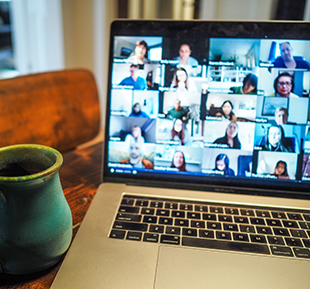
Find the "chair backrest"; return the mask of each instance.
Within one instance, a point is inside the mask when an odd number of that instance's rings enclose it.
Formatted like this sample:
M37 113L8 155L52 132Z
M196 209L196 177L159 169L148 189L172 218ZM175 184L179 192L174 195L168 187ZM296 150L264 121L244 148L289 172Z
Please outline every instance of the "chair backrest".
M0 80L0 147L9 145L25 143L33 143L51 146L62 152L69 150L92 139L97 136L100 130L100 109L98 92L95 80L91 72L81 69L76 69L32 74L8 79Z

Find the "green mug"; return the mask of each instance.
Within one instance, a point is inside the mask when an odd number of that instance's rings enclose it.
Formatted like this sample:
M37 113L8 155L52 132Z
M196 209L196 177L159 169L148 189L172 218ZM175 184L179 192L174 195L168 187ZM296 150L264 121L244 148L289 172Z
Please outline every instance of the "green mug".
M72 218L71 211L64 195L59 178L59 169L63 161L62 155L55 149L41 145L29 144L24 144L0 148L0 273L17 274L25 274L37 272L46 269L58 262L69 247L72 237Z

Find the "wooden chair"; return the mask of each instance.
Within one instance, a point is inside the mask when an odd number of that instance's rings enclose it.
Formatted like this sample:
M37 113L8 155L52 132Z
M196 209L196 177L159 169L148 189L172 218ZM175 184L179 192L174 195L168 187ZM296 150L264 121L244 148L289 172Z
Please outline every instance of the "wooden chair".
M77 146L91 140L97 136L100 130L100 110L98 92L94 77L89 71L80 69L31 74L8 79L0 80L0 147L9 145L25 143L33 143L45 145L53 147L62 152L73 149Z

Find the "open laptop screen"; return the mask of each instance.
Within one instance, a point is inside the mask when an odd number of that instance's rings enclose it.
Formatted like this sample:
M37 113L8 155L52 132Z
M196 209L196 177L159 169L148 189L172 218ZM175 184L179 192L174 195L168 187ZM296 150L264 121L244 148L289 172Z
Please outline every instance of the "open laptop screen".
M112 24L105 145L104 178L122 180L173 181L181 186L188 183L246 187L284 189L305 194L310 183L310 143L309 100L310 78L310 23L244 22L183 22L161 21L117 21Z

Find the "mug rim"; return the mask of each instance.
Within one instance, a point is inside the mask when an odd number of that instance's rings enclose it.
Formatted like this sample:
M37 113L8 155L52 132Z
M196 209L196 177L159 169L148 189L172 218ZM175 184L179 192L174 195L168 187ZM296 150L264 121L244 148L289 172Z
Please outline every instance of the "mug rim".
M3 147L0 148L0 154L3 152L13 150L20 149L18 150L27 149L34 149L47 151L54 154L56 156L56 160L55 163L46 169L34 174L22 176L0 176L0 182L16 182L29 181L44 177L45 176L50 175L58 171L63 162L63 157L61 153L57 150L51 147L43 145L37 144L19 144L15 145L11 145Z

